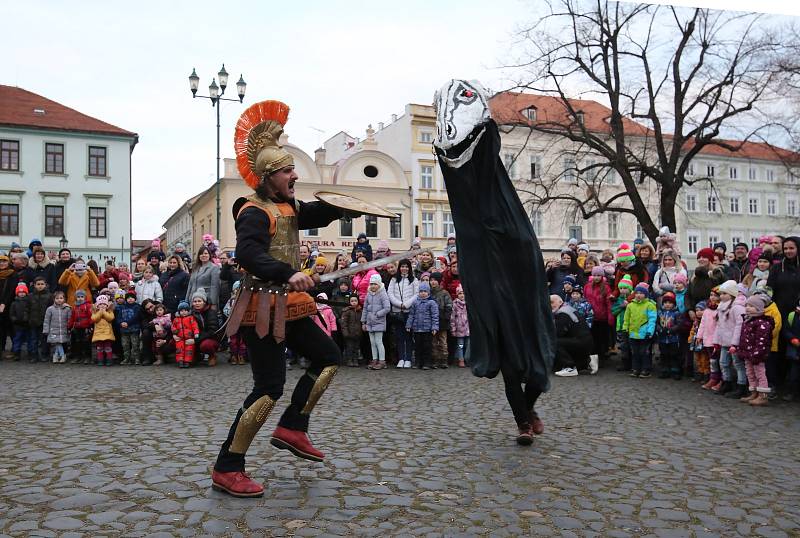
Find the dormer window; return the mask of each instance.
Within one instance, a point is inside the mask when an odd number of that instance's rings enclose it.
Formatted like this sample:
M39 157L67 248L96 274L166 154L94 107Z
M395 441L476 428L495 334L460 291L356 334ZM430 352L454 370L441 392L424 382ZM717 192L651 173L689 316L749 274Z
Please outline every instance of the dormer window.
M523 114L528 121L535 122L537 119L537 111L536 107L532 106L522 110Z
M584 112L579 110L579 111L576 112L576 118L578 123L582 125L584 124Z

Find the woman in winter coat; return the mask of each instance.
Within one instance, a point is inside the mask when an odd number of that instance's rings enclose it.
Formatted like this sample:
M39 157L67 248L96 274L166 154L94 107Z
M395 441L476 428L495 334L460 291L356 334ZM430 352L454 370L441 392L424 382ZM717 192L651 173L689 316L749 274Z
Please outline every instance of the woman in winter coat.
M54 263L47 257L46 253L42 247L33 247L32 257L29 260L29 267L32 273L34 279L39 276L43 276L51 292L55 290L58 283L55 276L56 272Z
M52 292L59 290L66 292L66 288L60 285L59 284L59 279L66 270L75 263L70 250L66 248L64 248L59 251L57 260L54 265L53 272L53 279L54 283L50 290Z
M638 261L647 272L649 276L649 282L652 282L655 274L659 267L659 266L655 258L655 251L653 247L650 243L643 243L640 247L636 254Z
M661 267L655 272L652 284L652 289L655 296L660 297L664 293L669 291L674 293L674 277L678 274L684 274L688 279L688 274L681 264L680 256L673 249L667 249L663 251L661 259Z
M783 259L771 268L767 284L773 291L773 298L785 322L789 313L793 311L800 298L800 268L798 250L800 246L800 237L792 236L786 238L783 243Z
M196 319L200 331L195 343L198 352L209 356L207 365L211 367L216 366L216 354L220 345L216 335L219 325L217 311L212 309L208 303L207 298L203 289L199 289L193 293L191 305L192 307L192 314Z
M187 302L191 302L191 298L195 292L202 289L206 295L207 303L212 310L217 310L219 302L220 278L220 267L214 264L211 260L211 254L208 248L204 246L199 249L190 276L186 297Z
M162 289L163 303L167 310L171 313L177 312L177 306L186 296L188 288L190 275L186 270L181 256L177 255L171 255L167 261L167 270L163 272L159 280Z
M604 361L609 347L610 327L614 327L614 317L611 310L611 304L612 300L611 289L605 278L605 272L602 267L597 266L592 269L591 279L584 289L585 298L591 306L594 318L591 329L594 345L594 354L598 354L598 361Z
M145 299L150 299L156 302L163 302L163 292L158 277L150 266L149 266L144 269L142 279L136 283L135 288L137 302L141 305Z
M377 273L370 277L368 292L365 297L361 318L362 330L368 333L373 359L367 368L378 370L386 368L385 349L383 343L383 335L386 330L386 318L391 308L389 299L379 274Z
M143 278L144 269L148 266L146 259L140 257L135 263L134 270L132 274L132 283L136 283Z
M389 322L394 335L398 358L398 367L404 367L403 361L407 361L410 367L412 358L413 344L412 336L406 330L406 321L411 308L418 297L419 280L415 279L411 263L409 259L403 259L398 262L398 271L389 283L387 291L391 307Z
M64 346L70 342L70 335L69 324L71 317L71 308L65 301L65 294L59 291L54 294L54 304L48 307L45 314L42 332L46 335L47 341L53 352L53 362L66 363L66 357Z
M546 276L549 286L549 294L561 294L563 291L563 283L564 279L567 275L571 275L575 277L577 283L584 287L585 283L585 277L582 268L577 264L577 254L570 249L564 249L560 256L560 265L547 269Z
M7 338L12 336L13 332L10 317L10 306L15 297L15 290L17 283L14 277L14 271L10 266L10 260L8 256L4 255L0 255L0 354L5 350ZM10 357L10 352L5 355L5 357Z

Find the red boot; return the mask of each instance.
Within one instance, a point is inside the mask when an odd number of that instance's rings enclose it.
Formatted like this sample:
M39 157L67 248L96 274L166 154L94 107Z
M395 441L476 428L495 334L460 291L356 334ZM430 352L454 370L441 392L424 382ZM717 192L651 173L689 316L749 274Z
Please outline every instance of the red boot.
M518 435L516 439L517 444L524 446L530 446L533 442L533 431L532 426L528 423L524 423L519 425L518 426Z
M251 497L259 497L263 496L264 489L262 485L249 478L245 473L240 471L228 472L219 472L215 470L212 473L212 489L224 492L236 497L240 497L244 498Z
M289 429L278 425L272 434L270 442L275 447L288 450L298 457L314 461L321 462L324 458L324 454L315 448L311 443L307 436L306 432Z
M541 435L544 431L544 426L543 422L540 418L536 412L532 412L530 422L532 429L533 434L537 435Z

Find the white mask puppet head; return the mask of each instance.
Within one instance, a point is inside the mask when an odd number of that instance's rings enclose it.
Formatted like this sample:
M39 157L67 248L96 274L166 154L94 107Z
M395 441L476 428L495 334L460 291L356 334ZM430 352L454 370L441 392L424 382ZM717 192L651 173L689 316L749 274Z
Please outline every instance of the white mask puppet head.
M434 145L442 154L464 142L479 127L488 122L491 118L488 102L488 93L478 81L469 81L457 79L453 79L444 84L441 89L436 92L434 98L434 104L437 126L437 133ZM469 159L480 137L479 135L458 155L444 155L444 160L449 166L458 167Z

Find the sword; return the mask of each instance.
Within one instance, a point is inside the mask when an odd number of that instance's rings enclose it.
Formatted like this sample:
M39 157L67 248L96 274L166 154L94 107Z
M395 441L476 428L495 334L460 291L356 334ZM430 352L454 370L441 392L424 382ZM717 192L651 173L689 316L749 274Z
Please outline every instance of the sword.
M321 275L317 274L311 275L316 283L334 281L339 278L352 275L373 268L379 267L386 264L406 258L410 258L419 253L419 249L413 249L408 251L391 255L387 257L376 259L365 264L360 264L355 267L349 267Z

